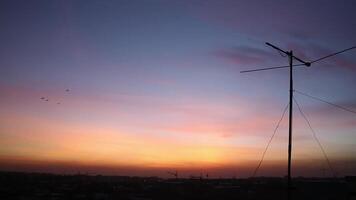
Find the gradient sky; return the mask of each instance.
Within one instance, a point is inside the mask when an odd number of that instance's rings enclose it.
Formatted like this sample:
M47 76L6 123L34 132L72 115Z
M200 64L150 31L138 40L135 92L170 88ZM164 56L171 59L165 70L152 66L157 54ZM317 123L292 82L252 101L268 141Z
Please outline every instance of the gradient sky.
M126 175L166 176L166 170L180 170L184 176L210 171L211 176L235 176L245 177L251 175L288 101L288 70L284 69L240 75L239 70L288 64L288 59L263 43L269 42L287 50L293 50L295 55L310 60L356 45L356 3L352 0L332 1L314 0L284 1L280 0L268 1L173 1L143 0L139 1L79 0L70 1L62 0L1 0L0 8L0 170L45 171L63 173L83 172ZM356 115L296 94L296 98L310 121L326 151L333 166L338 175L356 174ZM307 68L301 67L295 69L295 88L337 104L356 110L356 50L328 59ZM321 169L328 167L303 118L295 108L294 129L293 175L322 175ZM285 175L287 152L287 118L285 117L267 153L258 175ZM42 101L40 97L47 97L49 101Z

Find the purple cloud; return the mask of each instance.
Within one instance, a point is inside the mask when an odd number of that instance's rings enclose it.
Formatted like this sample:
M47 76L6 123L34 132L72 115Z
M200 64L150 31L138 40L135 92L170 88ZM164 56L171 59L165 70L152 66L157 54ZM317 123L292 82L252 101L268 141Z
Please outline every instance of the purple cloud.
M233 63L234 64L248 65L255 64L266 63L270 62L272 54L270 51L252 47L243 46L239 46L239 47L228 48L224 49L220 49L214 52L214 55L220 58Z

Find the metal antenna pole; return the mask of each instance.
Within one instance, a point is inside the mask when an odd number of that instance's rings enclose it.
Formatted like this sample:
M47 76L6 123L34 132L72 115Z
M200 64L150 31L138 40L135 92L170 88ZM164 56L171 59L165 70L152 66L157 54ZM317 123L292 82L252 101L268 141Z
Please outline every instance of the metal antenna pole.
M292 180L291 177L291 165L292 145L292 128L293 106L293 91L294 93L293 84L293 66L302 66L310 67L312 63L318 62L322 60L342 53L353 49L356 49L356 46L351 47L338 52L333 53L314 60L315 61L307 62L293 55L293 51L285 51L274 45L267 42L265 44L288 56L289 60L289 66L288 65L284 66L270 67L256 69L240 71L240 73L256 72L261 71L285 68L289 67L290 68L290 81L289 102L289 129L288 150L288 177L287 187L288 199L291 199ZM293 65L293 59L297 60L296 61L300 62L300 64L295 64Z
M290 73L290 82L289 101L289 129L288 148L288 189L287 187L288 199L292 198L291 197L291 163L292 145L292 126L293 108L293 51L289 51L291 52L288 52L289 57Z

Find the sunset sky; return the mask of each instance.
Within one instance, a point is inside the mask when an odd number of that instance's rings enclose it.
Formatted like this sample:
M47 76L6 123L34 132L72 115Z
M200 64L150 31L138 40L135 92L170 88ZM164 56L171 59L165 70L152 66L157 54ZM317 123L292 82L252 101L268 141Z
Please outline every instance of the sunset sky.
M267 1L249 0L224 1L216 0L207 1L131 0L75 0L71 1L63 0L1 0L0 8L0 170L37 171L64 173L86 172L100 174L155 176L167 176L166 170L178 170L185 176L208 172L214 177L251 176L276 125L288 103L289 79L287 69L241 74L240 70L284 65L288 64L288 59L264 44L269 42L287 50L293 50L294 54L308 61L356 45L356 3L352 0L329 1L317 0L284 1L280 0ZM356 115L295 93L295 97L314 128L337 174L342 175L356 175ZM295 67L295 89L356 111L356 49L311 65L311 67ZM294 112L293 175L320 176L323 168L327 168L325 160L307 125L295 106ZM288 119L286 115L267 153L258 175L286 176L287 159Z

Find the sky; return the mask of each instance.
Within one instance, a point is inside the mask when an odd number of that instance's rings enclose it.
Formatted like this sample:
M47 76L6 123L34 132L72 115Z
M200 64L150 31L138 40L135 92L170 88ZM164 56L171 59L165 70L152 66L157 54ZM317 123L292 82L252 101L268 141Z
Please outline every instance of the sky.
M241 70L288 65L288 58L264 44L269 42L287 51L293 50L294 55L309 61L356 45L356 5L353 0L328 1L316 0L284 1L280 0L262 1L253 0L217 1L121 0L117 1L103 0L32 0L2 0L0 7L0 170L31 171L61 173L78 173L153 176L169 176L165 171L178 170L183 177L207 172L213 177L249 177L255 169L284 109L288 105L289 73L288 68L252 73L240 73ZM356 174L356 115L296 93L295 98L308 118L330 161L335 172L340 176ZM356 111L356 49L318 62L309 67L294 67L294 89ZM333 175L306 122L294 103L293 128L292 176L322 176L324 167L328 176ZM287 171L288 110L266 154L257 176L285 176Z

